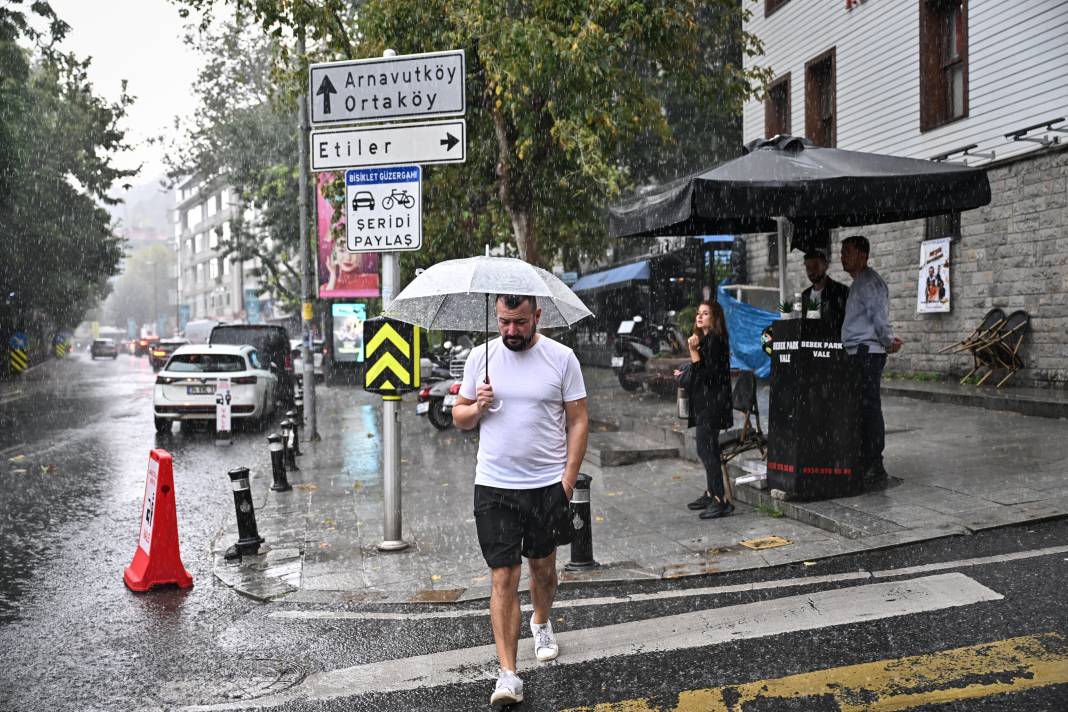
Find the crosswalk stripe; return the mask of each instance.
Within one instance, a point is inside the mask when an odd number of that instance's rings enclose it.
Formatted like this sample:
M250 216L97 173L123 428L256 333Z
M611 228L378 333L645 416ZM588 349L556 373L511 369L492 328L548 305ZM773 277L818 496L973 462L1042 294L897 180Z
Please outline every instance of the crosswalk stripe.
M920 706L973 699L1068 683L1068 646L1063 636L1053 633L1020 637L915 656L838 667L734 685L679 692L676 706L666 709L647 697L573 708L562 712L736 712L760 702L776 700L787 701L792 708L803 709L805 699L813 708L826 709L828 700L833 700L840 712L899 712Z
M1002 599L1001 595L961 573L946 573L914 579L850 587L605 626L557 633L562 655L555 664L568 666L617 657L688 649L735 641L902 616ZM245 703L238 702L185 708L189 710L222 710L277 705L297 700L326 700L375 693L386 693L453 684L481 682L494 679L497 662L493 644L317 672L286 692ZM520 645L517 663L520 672L537 667L529 646Z
M668 590L621 595L558 600L553 605L553 610L593 606L614 605L639 602L776 589L852 581L868 581L875 579L908 576L937 571L1002 563L1068 552L1068 546L1056 546L1039 549L1019 551L996 555L876 571L861 571L706 587ZM348 611L292 610L269 613L271 619L294 620L367 620L410 621L489 616L486 607L476 609L442 610L426 612ZM522 611L529 612L534 608L528 604L522 606Z

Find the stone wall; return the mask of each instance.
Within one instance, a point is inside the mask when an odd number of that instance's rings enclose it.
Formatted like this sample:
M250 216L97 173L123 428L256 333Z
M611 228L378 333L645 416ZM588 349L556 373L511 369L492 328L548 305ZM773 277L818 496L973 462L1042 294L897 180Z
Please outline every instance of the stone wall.
M851 234L864 234L873 246L869 263L884 277L891 291L891 316L896 334L906 342L902 351L888 360L888 372L931 372L959 377L972 367L969 354L936 354L940 348L955 343L971 332L990 308L997 306L1008 312L1023 308L1031 314L1031 327L1021 350L1026 367L1009 383L1041 387L1065 387L1068 383L1068 146L1061 146L988 168L993 201L986 207L961 214L961 238L951 246L952 312L945 314L918 314L915 307L920 243L925 239L923 220L840 230L832 238L831 277L848 285L851 281L837 260L838 241ZM777 287L777 271L769 266L769 241L765 234L746 235L750 282ZM788 254L789 293L799 292L808 285L799 252Z

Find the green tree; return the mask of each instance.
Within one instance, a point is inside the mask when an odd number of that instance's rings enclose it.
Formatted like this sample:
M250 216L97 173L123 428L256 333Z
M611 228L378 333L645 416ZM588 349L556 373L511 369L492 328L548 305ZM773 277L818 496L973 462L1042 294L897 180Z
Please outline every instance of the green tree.
M742 28L746 12L736 0L585 0L579 3L556 0L368 0L353 11L337 1L315 4L300 0L174 0L206 15L221 2L252 14L266 32L280 39L297 26L307 27L311 42L310 61L379 56L388 47L402 54L463 47L467 56L468 160L463 166L430 167L425 171L424 253L407 257L407 263L477 252L481 243L511 243L520 257L543 264L560 255L570 262L582 254L601 254L607 242L602 216L604 207L638 184L670 179L732 155L740 141L740 113L743 100L760 90L768 72L743 67L742 57L760 52L759 42ZM294 92L303 90L304 72L289 73Z
M278 52L276 41L257 33L248 33L238 20L187 38L204 60L193 89L198 97L198 109L171 144L166 157L170 179L196 174L231 185L242 206L254 207L254 219L247 222L243 210L232 220L230 238L218 234L220 255L246 261L259 258L258 276L277 301L290 307L299 303L300 274L296 269L299 239L296 105L291 96L274 90L272 67Z
M73 327L108 291L107 279L115 273L122 255L122 240L113 232L108 213L98 205L119 202L107 196L112 184L135 174L134 170L120 170L112 164L115 154L127 148L119 124L132 100L125 92L115 104L95 96L86 71L89 63L57 49L69 27L59 19L46 2L33 2L28 15L15 0L0 5L0 150L0 232L5 238L5 257L0 263L0 332L24 327L27 322L49 321L56 327ZM34 29L34 23L43 19L47 26L45 33ZM19 41L30 43L32 50L19 45Z

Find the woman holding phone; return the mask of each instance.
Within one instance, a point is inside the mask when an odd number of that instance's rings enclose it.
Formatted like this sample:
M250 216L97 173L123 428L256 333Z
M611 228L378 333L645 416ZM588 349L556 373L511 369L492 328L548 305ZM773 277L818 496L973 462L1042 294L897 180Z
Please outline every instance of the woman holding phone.
M726 516L734 511L734 505L726 499L723 473L720 457L719 431L733 426L731 395L729 335L722 307L717 302L704 301L697 308L694 330L687 342L690 360L689 395L690 410L687 427L696 427L697 452L706 470L706 490L700 497L687 505L690 510L701 510L700 519L711 519Z

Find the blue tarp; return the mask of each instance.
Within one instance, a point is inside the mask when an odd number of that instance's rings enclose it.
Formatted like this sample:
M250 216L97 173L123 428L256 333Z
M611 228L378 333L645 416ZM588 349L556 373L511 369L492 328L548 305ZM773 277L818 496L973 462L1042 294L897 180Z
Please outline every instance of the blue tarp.
M731 368L751 370L760 378L769 378L771 369L770 359L761 348L761 334L767 326L779 319L779 315L736 300L722 286L717 289L718 301L724 311L730 337L731 351Z
M586 291L611 285L624 283L635 280L648 280L650 276L650 268L647 260L616 267L603 271L582 276L571 288L574 292Z

